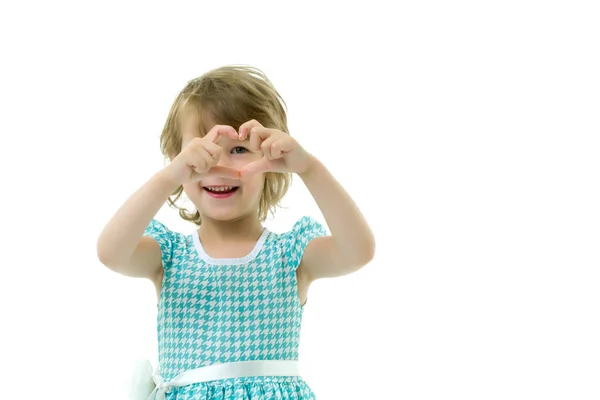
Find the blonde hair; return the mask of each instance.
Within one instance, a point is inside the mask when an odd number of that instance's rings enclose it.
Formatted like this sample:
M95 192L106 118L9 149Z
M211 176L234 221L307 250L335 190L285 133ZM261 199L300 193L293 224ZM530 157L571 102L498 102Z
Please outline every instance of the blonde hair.
M225 66L210 71L199 77L189 81L176 98L171 108L160 137L161 151L166 158L171 160L179 154L182 145L181 120L188 112L195 112L200 121L199 132L202 138L212 127L203 122L203 118L210 114L215 124L232 126L237 130L245 122L254 119L266 127L277 129L289 134L287 125L286 104L265 74L257 68L246 66ZM261 222L265 220L270 212L272 215L291 184L291 174L267 172L259 204L258 216ZM179 210L179 215L184 219L197 225L201 225L201 214L196 210L194 214L176 205L183 192L183 186L179 186L168 200L170 206Z

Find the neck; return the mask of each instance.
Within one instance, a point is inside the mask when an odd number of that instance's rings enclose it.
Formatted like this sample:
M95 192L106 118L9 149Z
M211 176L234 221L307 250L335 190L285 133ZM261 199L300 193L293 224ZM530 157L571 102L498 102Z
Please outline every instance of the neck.
M255 217L244 217L239 219L228 221L221 221L203 217L202 223L198 231L201 241L220 242L224 242L248 240L256 240L263 232L263 227L260 221Z

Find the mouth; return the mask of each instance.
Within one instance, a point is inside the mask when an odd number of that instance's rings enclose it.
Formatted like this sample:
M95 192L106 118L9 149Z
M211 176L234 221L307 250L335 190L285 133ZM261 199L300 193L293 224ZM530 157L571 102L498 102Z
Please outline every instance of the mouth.
M213 197L220 198L224 198L232 196L239 188L238 186L205 186L201 188L208 194Z

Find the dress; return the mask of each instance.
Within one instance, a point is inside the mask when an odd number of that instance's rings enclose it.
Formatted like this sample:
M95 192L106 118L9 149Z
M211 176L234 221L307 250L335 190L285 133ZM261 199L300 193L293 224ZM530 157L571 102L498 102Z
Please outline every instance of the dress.
M240 259L212 259L203 249L196 231L188 236L172 231L156 220L152 220L143 235L152 237L160 244L164 273L163 284L159 299L157 316L158 358L161 374L167 382L183 371L220 363L256 360L298 360L298 353L303 307L300 303L295 272L307 243L314 238L328 234L323 226L310 217L303 217L294 224L291 231L280 234L274 233L265 228L251 253ZM282 399L297 400L314 399L315 395L304 380L298 376L236 378L198 383L176 388L167 394L166 400L259 400Z

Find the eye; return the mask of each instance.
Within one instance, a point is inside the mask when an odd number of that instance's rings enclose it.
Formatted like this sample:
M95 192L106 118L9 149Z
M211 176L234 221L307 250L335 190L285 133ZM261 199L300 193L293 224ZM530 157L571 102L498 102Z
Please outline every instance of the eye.
M237 146L238 147L234 147L231 151L232 154L242 154L247 152L248 151L245 147Z

